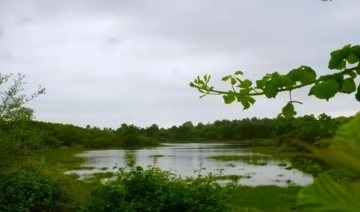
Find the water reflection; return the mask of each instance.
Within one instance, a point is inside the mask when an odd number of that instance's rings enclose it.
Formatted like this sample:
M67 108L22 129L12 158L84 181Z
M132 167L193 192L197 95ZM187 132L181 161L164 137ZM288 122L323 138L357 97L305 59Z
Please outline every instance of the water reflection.
M150 148L135 150L109 150L87 151L78 156L86 158L86 162L81 166L92 167L96 168L92 170L78 170L69 172L75 172L83 178L91 175L96 172L103 172L100 168L108 167L108 171L117 171L112 169L116 164L119 167L125 167L127 163L125 155L129 153L133 154L137 165L145 167L154 163L154 155L161 155L166 157L157 157L157 166L164 170L174 170L182 176L196 176L194 170L199 169L199 164L206 168L202 173L208 173L210 172L217 173L222 169L224 175L238 175L247 176L240 179L240 184L253 186L260 185L274 185L285 186L289 184L306 185L312 183L312 177L297 170L288 170L284 167L291 164L290 160L277 160L265 155L256 155L255 159L248 155L254 155L246 148L239 145L229 144L216 144L192 143L188 144L165 144L168 146L162 147ZM246 159L231 161L224 161L210 158L215 156L240 156Z

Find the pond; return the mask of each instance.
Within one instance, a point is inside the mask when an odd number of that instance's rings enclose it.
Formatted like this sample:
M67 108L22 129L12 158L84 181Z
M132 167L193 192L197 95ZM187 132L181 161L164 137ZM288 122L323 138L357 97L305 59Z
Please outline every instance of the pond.
M95 173L116 172L113 166L121 167L125 167L127 163L126 154L130 153L134 155L137 165L144 167L154 164L154 157L157 157L157 161L156 166L164 170L171 170L182 176L198 176L193 170L198 170L201 164L206 169L201 172L204 174L211 172L217 174L221 169L224 176L233 175L241 175L240 184L253 186L262 185L271 185L286 186L290 184L295 185L306 185L312 183L312 176L295 169L286 168L292 165L289 159L277 160L268 155L256 154L249 151L249 149L241 145L229 144L201 143L173 143L167 144L163 147L147 148L135 150L100 150L86 151L77 156L85 158L85 163L82 164L83 167L93 167L89 169L68 171L67 173L77 173L83 179L91 176Z

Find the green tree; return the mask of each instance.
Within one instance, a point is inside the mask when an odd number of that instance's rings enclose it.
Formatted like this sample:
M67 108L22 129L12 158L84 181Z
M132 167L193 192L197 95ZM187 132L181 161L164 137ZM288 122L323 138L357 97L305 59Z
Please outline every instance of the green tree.
M360 45L353 46L347 45L341 49L331 52L331 56L328 66L329 69L339 71L336 73L318 77L315 71L310 67L304 65L292 70L286 74L281 74L277 72L270 74L266 74L263 78L258 80L254 83L248 79L241 79L242 71L236 71L234 74L223 77L222 81L229 81L232 89L228 91L216 90L213 86L209 85L210 76L206 75L202 78L198 77L189 84L203 94L201 97L208 95L222 95L226 105L235 101L239 102L243 105L244 109L248 109L255 101L255 96L265 96L268 98L275 98L279 92L289 92L289 101L283 108L278 118L283 117L289 119L293 118L297 113L294 107L294 103L301 103L293 99L291 92L302 87L311 86L308 96L314 96L319 99L323 99L328 100L339 93L350 94L355 93L356 100L360 102L360 84L357 86L354 79L360 74ZM360 190L358 184L340 185L332 181L328 175L324 174L320 174L313 184L302 190L299 194L297 204L302 211L358 211L360 207ZM328 148L317 148L311 145L304 143L299 143L303 146L312 151L318 156L327 162L340 169L345 173L354 177L360 178L360 112L352 121L339 129L333 141ZM332 118L320 114L319 120L325 123ZM310 128L303 134L312 133L316 133Z
M7 75L0 73L0 85L2 89L0 92L0 123L5 131L1 132L0 149L0 154L6 159L8 154L20 151L22 151L27 148L32 148L28 144L35 148L40 146L40 143L35 144L35 139L31 140L31 142L24 141L24 135L30 133L34 136L38 136L31 132L25 132L24 129L25 124L30 121L34 118L34 112L31 108L25 107L26 103L27 103L40 95L45 93L45 89L40 86L36 92L29 96L23 93L24 89L23 87L25 83L24 80L26 75L19 74L15 78L12 73ZM10 79L13 79L13 83L9 85Z

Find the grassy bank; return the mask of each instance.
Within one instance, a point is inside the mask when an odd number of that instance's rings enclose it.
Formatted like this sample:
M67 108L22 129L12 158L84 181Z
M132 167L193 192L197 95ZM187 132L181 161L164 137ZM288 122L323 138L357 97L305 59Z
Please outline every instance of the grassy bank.
M259 153L263 154L270 155L276 159L286 158L297 157L314 157L314 155L313 153L301 152L285 152L281 151L281 149L275 146L268 146L264 147L249 147L249 150L254 153Z
M246 186L239 186L234 190L232 194L231 203L232 211L237 212L281 212L294 211L297 193L303 188L299 186L280 187L269 185L267 186L258 186L254 187Z
M238 186L232 192L230 204L233 212L255 212L264 211L268 212L275 211L273 212L282 211L293 211L297 194L301 188L300 186L279 187L275 186L258 186L254 187L246 186ZM29 158L39 160L44 159L49 166L47 167L59 167L64 170L69 170L82 169L81 164L84 159L75 156L85 150L82 146L61 149L43 152L37 152ZM93 188L100 183L100 179L113 177L115 173L109 172L105 172L96 174L95 174L94 178L88 180L81 183L77 183L71 181L67 181L71 186L70 190L81 190L82 194L75 194L81 197L75 197L83 201L87 201ZM267 147L267 155L270 152L277 152L275 148ZM224 179L231 179L240 177L241 176L224 176ZM253 147L259 149L262 147ZM264 154L264 151L260 152Z
M28 157L31 159L39 160L44 159L49 166L56 166L61 168L65 170L75 170L84 169L80 166L84 161L84 159L75 155L78 154L86 150L83 146L75 146L77 147L65 148L58 149L47 151L36 152Z

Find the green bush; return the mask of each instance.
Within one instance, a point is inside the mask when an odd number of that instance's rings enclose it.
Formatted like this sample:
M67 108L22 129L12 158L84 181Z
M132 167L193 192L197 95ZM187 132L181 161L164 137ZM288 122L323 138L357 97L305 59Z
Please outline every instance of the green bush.
M86 211L107 212L116 212L125 211L129 212L148 211L158 211L163 212L173 211L171 212L198 211L217 212L230 211L229 201L230 195L230 191L235 187L235 183L229 183L226 187L222 187L215 181L217 177L211 174L204 177L193 178L181 179L171 172L163 171L153 166L146 170L139 166L136 166L132 163L129 171L125 171L123 168L119 170L117 180L108 182L104 185L98 186L93 192Z
M36 162L38 163L28 163L20 167L0 173L0 211L5 212L9 211L24 212L55 211L53 212L70 211L79 211L72 203L74 201L74 197L70 195L67 183L62 178L65 177L61 174L59 175L53 172L48 172L43 163ZM59 179L56 175L60 177Z

